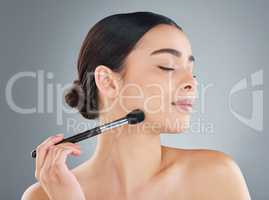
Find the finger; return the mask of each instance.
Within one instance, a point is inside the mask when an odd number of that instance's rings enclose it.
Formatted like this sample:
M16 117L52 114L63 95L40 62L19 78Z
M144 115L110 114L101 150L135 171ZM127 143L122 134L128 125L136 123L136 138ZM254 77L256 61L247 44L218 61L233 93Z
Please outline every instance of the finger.
M70 154L77 155L81 154L80 153L80 147L79 149L78 145L70 144L62 144L60 145L55 145L52 150L51 157L48 162L48 163L50 166L49 168L53 167L54 164L56 159L57 159L58 155L62 153L62 151L67 150L71 151Z
M74 150L74 149L66 147L62 147L57 153L54 160L54 165L58 166L59 167L61 166L63 170L66 170L67 168L66 164L65 164L67 156L73 152ZM58 159L62 156L66 157L65 158L65 159L62 160Z
M48 149L47 155L43 165L41 169L44 169L44 171L49 171L51 167L52 162L53 163L55 152L57 149L57 147L53 145L54 146L50 146Z
M58 160L58 157L62 152L63 151L66 150L70 149L71 150L70 154L73 155L78 156L76 155L80 155L81 151L80 147L76 145L64 145L60 147L62 151L61 151L58 151L56 155L55 154L55 158L54 162L57 158Z
M65 143L61 143L56 146L59 147L72 147L78 149L80 149L80 145L75 143L67 142L63 142Z
M53 165L57 167L59 171L57 172L63 172L69 170L66 164L66 160L68 155L73 154L78 155L80 154L80 150L74 148L70 148L66 147L67 148L61 148L61 150L57 152L56 157L55 157Z
M36 150L37 154L36 159L36 171L35 173L37 179L38 177L38 175L44 163L45 157L46 157L48 148L58 142L62 140L63 138L63 134L57 134L59 135L51 136L44 141L38 146Z
M40 168L41 168L44 158L46 154L47 149L51 146L60 141L63 139L63 134L57 134L59 135L51 136L44 141L38 146L36 150L37 150L36 166Z
M48 180L48 179L50 175L49 173L50 171L52 160L54 159L53 155L55 150L56 150L56 146L53 145L48 148L46 157L44 161L44 163L41 169L40 170L40 176L39 174L41 181L45 181Z
M68 148L72 149L72 150L71 154L74 155L79 155L80 151L81 150L79 145L77 144L71 143L67 142L69 143L62 143L58 145L57 146L56 144L57 148L62 148L67 149L65 148L70 149Z
M78 155L80 151L80 150L77 149L73 147L55 147L56 150L52 151L54 152L52 153L54 158L51 161L49 170L48 174L50 174L50 180L57 180L57 182L60 182L64 180L66 173L69 173L69 169L66 163L66 160L67 156L73 153L74 153Z

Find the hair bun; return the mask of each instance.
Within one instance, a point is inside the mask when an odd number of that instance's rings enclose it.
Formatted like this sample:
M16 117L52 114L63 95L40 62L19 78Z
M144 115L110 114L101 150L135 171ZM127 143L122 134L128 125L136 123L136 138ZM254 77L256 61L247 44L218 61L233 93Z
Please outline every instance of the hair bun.
M79 80L74 80L72 86L65 91L65 101L69 106L73 108L77 108L79 111L84 106L85 94L83 89L81 85Z

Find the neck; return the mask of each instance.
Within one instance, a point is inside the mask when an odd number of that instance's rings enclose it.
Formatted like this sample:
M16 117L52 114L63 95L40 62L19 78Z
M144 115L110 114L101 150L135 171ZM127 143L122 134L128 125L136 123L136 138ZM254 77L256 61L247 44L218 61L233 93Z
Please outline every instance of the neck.
M133 125L126 125L109 130L99 135L96 149L91 160L94 163L98 163L98 170L106 173L107 170L114 182L114 178L119 183L120 187L124 189L127 194L133 191L140 186L147 183L160 170L162 158L162 154L160 140L160 135L147 128L143 127L143 123Z

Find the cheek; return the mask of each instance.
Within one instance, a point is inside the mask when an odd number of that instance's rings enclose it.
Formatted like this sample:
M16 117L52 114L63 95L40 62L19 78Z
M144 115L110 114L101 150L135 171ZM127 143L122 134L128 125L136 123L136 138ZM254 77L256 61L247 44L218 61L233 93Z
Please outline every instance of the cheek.
M140 108L144 110L146 114L146 121L150 123L153 127L155 125L161 129L161 132L174 133L182 132L184 130L188 127L189 116L184 114L179 113L171 104L174 99L175 88L175 84L172 79L170 83L168 78L164 79L159 76L152 75L135 76L131 76L129 80L125 82L125 84L122 88L119 96L120 104L121 108L127 111L134 110L132 109Z
M129 80L125 82L120 91L118 100L120 107L126 111L128 111L139 108L143 109L143 104L145 96L143 89L143 83L139 82L141 80L135 81L133 80Z
M119 104L121 108L127 111L132 109L139 108L143 109L147 114L152 114L156 113L167 112L167 107L171 102L171 97L169 101L169 96L171 93L168 88L168 85L167 85L164 80L163 83L158 83L160 80L157 81L148 79L138 78L135 83L134 80L130 80L125 82L124 86L121 88L119 96Z
M167 102L166 98L167 96L167 90L165 86L159 83L152 83L144 86L144 92L145 96L144 103L144 109L149 113L158 113L165 109L166 106L165 105Z
M169 86L167 82L160 84L156 84L148 85L148 87L144 86L145 96L146 96L144 104L145 111L147 112L148 117L148 121L150 121L153 125L160 126L160 131L168 133L178 133L183 131L189 128L190 115L185 113L181 113L170 103L175 100L173 97L175 90L173 83Z

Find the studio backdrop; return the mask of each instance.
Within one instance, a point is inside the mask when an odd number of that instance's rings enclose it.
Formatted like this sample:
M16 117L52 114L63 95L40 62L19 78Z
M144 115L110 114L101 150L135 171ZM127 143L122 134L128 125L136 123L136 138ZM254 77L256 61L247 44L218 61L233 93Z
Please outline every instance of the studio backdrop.
M66 137L90 128L94 127L96 121L83 119L79 113L69 108L64 102L63 91L75 78L77 58L81 44L87 32L97 21L111 14L136 11L150 11L165 15L171 18L182 27L189 37L196 60L195 65L195 73L199 82L199 91L196 111L193 115L190 129L180 134L162 134L161 138L162 144L169 146L190 149L210 149L222 151L229 155L238 163L246 180L252 199L257 200L268 200L269 196L268 119L267 90L269 39L268 12L269 2L265 0L252 1L248 0L209 0L197 1L193 0L155 1L118 1L89 0L75 1L36 1L2 0L0 4L0 104L1 108L0 121L1 132L0 147L1 168L0 199L11 200L20 199L24 190L36 181L34 175L35 163L30 154L31 150L45 138L58 133L64 133ZM81 143L83 152L82 156L68 158L68 164L72 167L76 166L89 158L92 154L96 144L96 138L92 138Z

